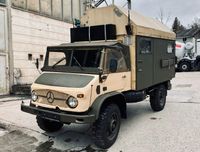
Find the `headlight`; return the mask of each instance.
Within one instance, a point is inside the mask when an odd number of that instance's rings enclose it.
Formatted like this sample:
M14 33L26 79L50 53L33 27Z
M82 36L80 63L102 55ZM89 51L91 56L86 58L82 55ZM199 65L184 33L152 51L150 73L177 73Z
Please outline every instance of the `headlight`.
M38 97L35 91L33 91L31 96L33 101L35 102L38 98Z
M78 100L77 99L73 97L69 97L67 101L66 100L67 105L71 108L76 108L78 105Z

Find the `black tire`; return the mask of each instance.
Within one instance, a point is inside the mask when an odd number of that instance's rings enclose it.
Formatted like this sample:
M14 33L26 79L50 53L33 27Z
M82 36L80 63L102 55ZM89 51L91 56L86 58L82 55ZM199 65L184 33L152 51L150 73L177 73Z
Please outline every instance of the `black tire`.
M116 104L111 104L107 106L101 111L101 112L98 119L93 125L93 135L96 146L101 147L99 148L107 149L112 146L115 142L117 138L120 129L121 117L121 116L119 108Z
M179 70L182 72L187 72L191 70L191 67L189 62L186 62L184 61L180 63L179 66Z
M159 86L153 90L153 91L150 95L150 103L152 110L158 112L158 111L162 111L164 109L166 102L167 90L165 86L163 85L161 85Z
M46 119L39 116L36 117L38 126L43 130L47 132L55 132L59 130L63 127L63 123L61 123L59 122Z

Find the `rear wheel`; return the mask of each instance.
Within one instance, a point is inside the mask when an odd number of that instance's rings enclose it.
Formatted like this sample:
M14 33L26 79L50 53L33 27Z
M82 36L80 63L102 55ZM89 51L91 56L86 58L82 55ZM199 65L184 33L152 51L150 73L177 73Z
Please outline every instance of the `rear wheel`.
M163 85L161 85L156 88L154 90L150 95L150 104L153 111L160 111L164 109L166 102L167 90L165 86Z
M63 123L61 123L59 122L46 119L39 116L36 117L38 126L43 130L47 132L55 132L59 130L63 127Z
M179 66L179 70L182 72L186 72L191 70L191 68L189 62L186 62L184 61L180 63Z
M107 106L102 110L102 111L99 116L98 120L94 123L93 128L93 136L95 140L95 144L99 147L105 149L106 149L112 146L116 140L119 132L120 127L121 117L119 107L115 104L111 104Z

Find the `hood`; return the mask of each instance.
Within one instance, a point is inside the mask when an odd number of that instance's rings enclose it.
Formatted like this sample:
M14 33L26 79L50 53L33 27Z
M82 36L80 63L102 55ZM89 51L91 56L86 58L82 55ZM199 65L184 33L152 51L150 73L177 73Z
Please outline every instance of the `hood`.
M78 88L82 88L86 86L93 80L94 76L87 75L83 75L68 73L43 73L36 79L35 83L38 84L53 86L63 87Z

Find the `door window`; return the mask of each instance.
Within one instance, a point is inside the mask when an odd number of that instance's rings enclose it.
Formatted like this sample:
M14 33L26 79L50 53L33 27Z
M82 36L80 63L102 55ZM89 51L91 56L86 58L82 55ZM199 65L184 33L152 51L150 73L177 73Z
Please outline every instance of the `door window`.
M108 49L107 52L106 56L105 71L109 73L110 73L110 68L109 70L111 60L113 59L117 60L117 71L115 72L123 72L128 71L127 65L126 64L125 59L121 51L120 50Z

